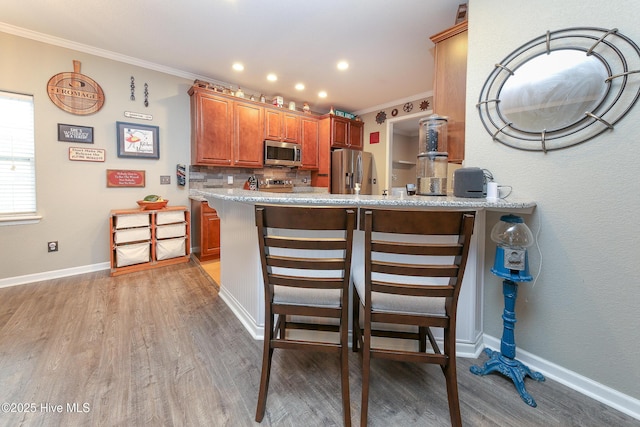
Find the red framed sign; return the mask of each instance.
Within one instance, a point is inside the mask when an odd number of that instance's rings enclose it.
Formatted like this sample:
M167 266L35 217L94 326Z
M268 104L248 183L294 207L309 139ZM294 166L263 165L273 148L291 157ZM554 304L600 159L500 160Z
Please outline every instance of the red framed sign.
M119 170L107 169L107 187L145 187L145 170Z

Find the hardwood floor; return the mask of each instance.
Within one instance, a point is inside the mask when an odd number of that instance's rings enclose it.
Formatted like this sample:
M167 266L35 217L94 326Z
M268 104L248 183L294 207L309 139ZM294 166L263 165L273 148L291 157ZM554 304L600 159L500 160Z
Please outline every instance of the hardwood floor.
M201 268L217 283L220 284L220 260L218 259L216 260L201 262L200 263Z
M0 413L0 426L253 426L260 373L262 342L253 340L220 298L212 281L199 266L187 263L111 278L107 271L0 289L0 403L10 403ZM479 378L469 372L469 367L485 360L458 359L458 374L463 423L469 426L639 426L640 422L552 381L540 383L528 380L527 387L538 403L537 409L525 405L510 382L497 374ZM264 426L326 426L342 424L338 359L319 354L275 351ZM369 414L370 426L449 425L444 378L437 366L421 366L374 359L372 366ZM360 360L358 354L350 353L352 420L359 425L360 391Z

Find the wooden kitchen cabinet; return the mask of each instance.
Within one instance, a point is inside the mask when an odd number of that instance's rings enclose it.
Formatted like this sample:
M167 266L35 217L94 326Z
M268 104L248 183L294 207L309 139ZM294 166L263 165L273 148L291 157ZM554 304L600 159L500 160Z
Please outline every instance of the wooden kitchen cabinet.
M201 262L217 259L220 257L220 225L221 221L216 210L210 207L207 201L191 200L191 213L194 254Z
M330 116L323 120L324 125L329 127L329 134L330 146L333 148L347 148L349 144L349 121L344 118L334 116Z
M364 146L363 142L364 138L364 123L360 121L351 120L349 128L349 148L358 150L362 150Z
M265 108L265 139L273 140L292 143L299 143L300 141L301 120L299 115L287 112L281 109L278 110L269 108Z
M325 115L320 120L320 138L328 139L330 148L348 148L361 150L363 147L363 132L364 122L353 120L333 115Z
M191 164L206 165L231 166L233 153L232 148L233 108L233 100L214 95L209 91L196 87L192 87L189 92L191 99Z
M109 217L110 241L111 276L190 261L190 214L185 206L173 206L155 210L128 209L120 210L112 210Z
M434 113L448 117L448 158L449 162L461 163L464 159L465 151L465 128L467 53L467 20L435 35L430 38L435 45L434 54L435 67L434 74Z
M263 144L264 108L254 103L238 101L229 96L222 95L201 87L193 86L189 91L191 98L191 114L192 132L191 150L192 164L201 165L227 166L238 167L263 167Z
M301 169L313 170L317 170L319 166L319 123L317 118L310 116L300 118L300 143L302 147L302 164Z
M338 148L346 148L358 150L362 150L363 146L364 122L331 115L325 115L320 118L319 123L318 164L318 171L312 171L311 180L311 185L314 187L330 188L331 162L331 150Z
M261 107L252 103L244 102L234 102L233 154L232 165L240 167L262 167L264 155L263 152L263 143L264 109Z
M201 202L200 243L200 252L199 257L200 261L205 261L220 258L220 220L215 209L211 208L207 201Z

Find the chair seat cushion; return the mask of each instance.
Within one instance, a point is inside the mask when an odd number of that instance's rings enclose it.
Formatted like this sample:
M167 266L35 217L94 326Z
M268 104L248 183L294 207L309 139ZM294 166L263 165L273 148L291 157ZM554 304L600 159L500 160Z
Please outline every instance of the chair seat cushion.
M372 310L396 313L436 315L445 315L445 297L421 297L391 294L376 292L372 292ZM364 263L359 260L354 260L352 267L351 277L363 305L364 305L365 288L364 271ZM405 283L416 283L412 281L399 281L395 275L396 282ZM378 276L374 274L373 279L378 279L383 280L382 275ZM423 286L429 286L427 283Z
M338 289L323 289L301 288L297 288L285 286L274 286L274 303L323 307L340 308L341 299L341 291Z

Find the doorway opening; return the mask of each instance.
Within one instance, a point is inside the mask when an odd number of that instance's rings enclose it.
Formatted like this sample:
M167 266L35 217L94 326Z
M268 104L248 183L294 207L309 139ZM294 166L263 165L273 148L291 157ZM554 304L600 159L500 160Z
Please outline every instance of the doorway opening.
M427 110L416 113L388 120L387 133L388 148L387 153L388 158L387 167L387 180L385 188L389 189L390 195L395 191L400 191L405 189L406 184L411 183L416 184L417 178L417 157L419 150L419 121L423 118L430 116L434 112L431 110Z

